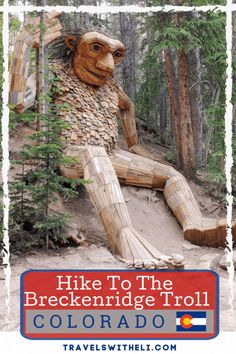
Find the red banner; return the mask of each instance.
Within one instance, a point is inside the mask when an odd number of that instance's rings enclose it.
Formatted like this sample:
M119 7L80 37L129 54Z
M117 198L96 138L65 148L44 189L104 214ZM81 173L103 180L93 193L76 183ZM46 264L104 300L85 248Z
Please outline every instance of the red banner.
M49 338L53 339L64 338L101 338L105 339L118 338L147 338L151 339L160 338L191 339L195 338L206 339L212 338L218 334L218 275L211 271L141 271L131 270L127 271L117 270L36 270L23 273L21 279L21 334L28 338Z

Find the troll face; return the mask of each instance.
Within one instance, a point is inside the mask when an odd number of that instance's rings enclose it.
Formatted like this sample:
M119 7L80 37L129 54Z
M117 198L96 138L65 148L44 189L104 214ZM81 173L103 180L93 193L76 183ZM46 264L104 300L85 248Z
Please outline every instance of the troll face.
M123 44L119 41L111 38L103 34L94 31L92 32L88 32L83 35L76 46L76 36L72 35L66 36L65 43L69 49L75 48L72 64L75 75L79 77L80 80L88 84L100 87L105 84L108 78L112 76L116 65L123 59L125 51Z

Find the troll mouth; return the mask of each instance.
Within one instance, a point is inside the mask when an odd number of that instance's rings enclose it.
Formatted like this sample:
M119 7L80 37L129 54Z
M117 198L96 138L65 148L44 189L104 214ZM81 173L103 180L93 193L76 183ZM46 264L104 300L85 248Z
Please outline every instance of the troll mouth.
M88 72L94 76L99 79L102 79L103 80L108 78L108 76L103 76L98 74L94 72L89 70L90 69L85 68Z

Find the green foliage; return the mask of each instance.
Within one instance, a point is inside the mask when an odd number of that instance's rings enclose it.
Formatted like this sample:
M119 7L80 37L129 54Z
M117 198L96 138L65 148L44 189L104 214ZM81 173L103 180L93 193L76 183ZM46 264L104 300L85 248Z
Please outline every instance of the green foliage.
M11 34L14 35L19 32L19 31L21 27L21 23L18 18L14 16L10 16L9 29Z
M141 49L141 51L145 53L142 63L140 65L140 77L139 88L136 99L136 114L139 120L146 123L147 127L152 129L154 126L152 116L156 117L158 113L158 107L156 103L158 99L161 87L165 85L163 77L164 77L164 70L162 60L162 54L161 50L157 49L155 43L155 34L153 31L153 22L156 22L156 16L147 17L145 23L143 24L142 31L144 37Z
M140 84L136 103L138 115L143 123L147 124L150 116L156 116L157 138L160 139L159 130L161 123L159 115L160 109L160 93L167 88L167 79L165 71L165 64L163 56L163 50L168 49L172 57L174 70L176 78L176 85L175 90L178 95L178 53L179 49L183 48L189 59L190 66L191 54L195 48L200 48L201 74L201 82L196 82L201 88L202 102L201 102L203 114L202 118L203 132L202 143L203 155L207 158L202 161L206 164L209 180L221 183L225 181L224 172L222 168L225 152L224 138L225 134L224 118L225 110L226 53L225 26L226 18L224 13L219 13L209 11L205 13L188 13L182 14L179 18L175 15L170 13L159 13L148 15L143 24L143 45L142 50L145 54L142 62L140 66L141 76ZM172 126L170 117L171 113L170 108L170 103L167 101L167 117L164 134L162 133L162 140L164 136L165 143L171 145L171 149L166 158L173 162L175 148L171 136ZM183 5L204 5L207 1L200 0L198 1L185 1ZM152 1L152 5L161 5L160 0ZM194 81L193 73L189 71L188 75ZM236 61L234 56L233 64L236 72ZM233 98L236 97L236 90L234 85ZM234 156L236 151L235 150L236 142L233 142ZM172 0L168 4L173 4Z
M67 223L69 220L69 215L64 213L55 213L57 214L50 215L46 218L40 221L38 221L34 224L34 228L37 232L38 234L43 236L48 233L48 237L54 240L54 242L61 241L59 242L65 243L63 244L68 243L68 242L64 228Z
M198 38L199 43L202 53L201 59L203 64L207 70L206 74L207 78L212 80L213 82L217 82L224 89L225 81L226 57L226 50L225 31L226 19L225 14L208 11L203 14L198 14L198 16L191 18L184 22L184 26L187 31L191 32L193 36Z
M224 124L224 119L222 119L222 113L224 114L224 107L214 106L209 108L207 112L209 115L207 121L208 128L212 130L211 142L210 155L207 166L208 176L211 181L218 183L225 183L225 177L224 170L221 166L224 164L225 152L224 135L225 137Z
M156 60L156 54L152 51L147 54L140 68L144 74L141 78L143 82L141 82L139 91L137 95L136 102L136 113L138 118L143 121L148 121L149 114L151 113L151 109L155 109L155 106L153 106L153 102L157 101L160 90L160 85L157 85L157 82L162 82L163 68L160 61ZM157 114L155 112L151 114Z
M161 32L158 30L156 33L156 40L159 46L155 46L153 49L154 53L155 51L159 52L164 49L169 48L175 49L178 50L184 47L186 52L194 48L195 47L200 45L200 39L195 36L186 28L185 29L183 25L180 26L182 27L176 27L176 25L171 21L169 26L165 26Z
M165 157L165 158L168 162L172 163L176 163L176 152L173 146L166 152Z
M68 127L67 123L61 120L60 116L58 115L59 111L67 109L63 106L59 105L55 106L51 103L51 95L45 95L45 97L50 104L47 114L40 114L28 111L14 117L17 122L35 122L40 119L42 129L29 137L30 143L24 145L23 149L20 154L20 158L17 163L21 166L22 171L11 185L11 217L12 233L20 232L23 245L27 228L39 241L42 236L46 239L47 246L49 239L55 242L59 241L66 242L66 235L63 228L69 219L69 216L63 213L53 213L50 209L50 205L55 199L55 193L63 194L67 200L76 196L78 184L84 184L87 182L81 179L73 180L68 179L60 175L58 169L60 165L73 164L78 163L78 159L74 158L65 157L63 153L63 146L60 138L62 130Z
M41 32L42 31L44 34L46 32L47 28L47 27L44 22L40 22L39 27Z
M21 173L16 174L14 181L9 183L10 197L11 202L10 206L9 217L9 227L10 235L16 233L18 234L18 241L21 243L17 246L21 249L21 247L24 248L24 233L26 223L32 221L34 217L34 204L27 189L27 182L25 178L24 166L23 161L17 161L13 164L21 166Z

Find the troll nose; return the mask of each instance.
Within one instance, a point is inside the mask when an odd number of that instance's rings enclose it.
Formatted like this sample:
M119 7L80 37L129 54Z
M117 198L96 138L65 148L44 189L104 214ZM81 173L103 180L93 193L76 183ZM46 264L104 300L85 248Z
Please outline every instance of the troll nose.
M113 72L114 70L114 61L113 57L111 53L106 53L97 60L97 62L96 67L101 70L106 71Z

